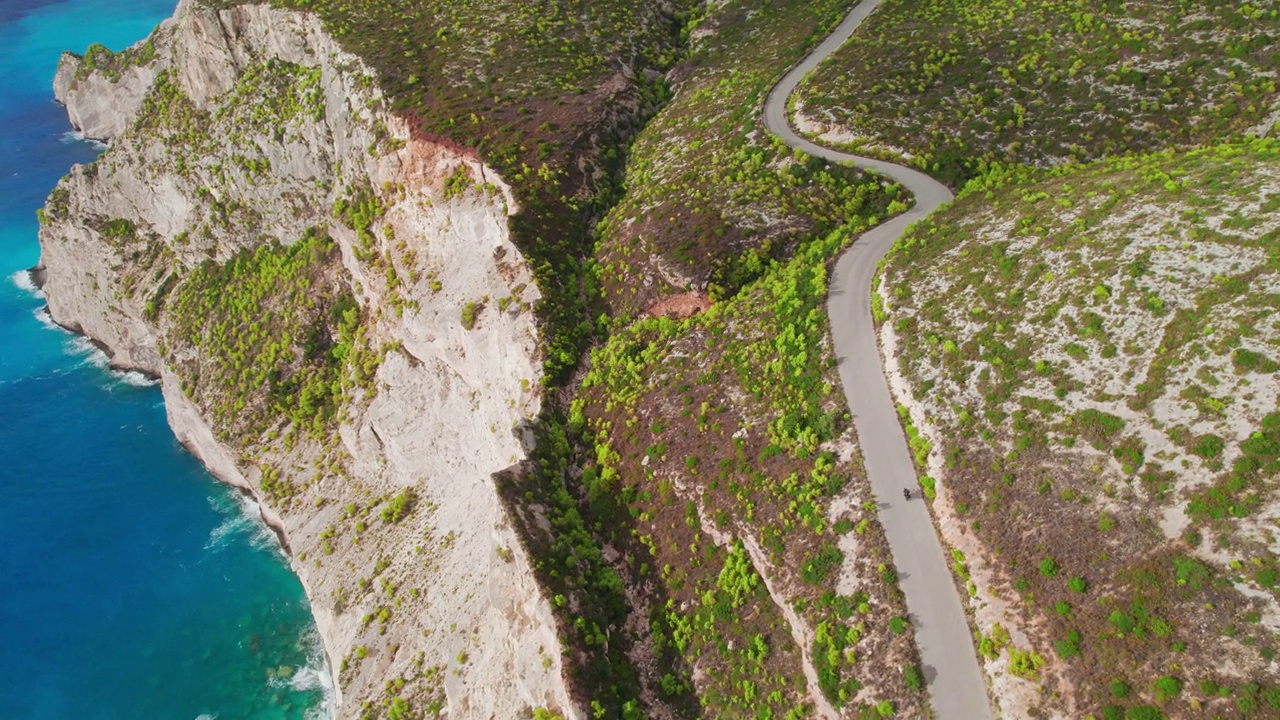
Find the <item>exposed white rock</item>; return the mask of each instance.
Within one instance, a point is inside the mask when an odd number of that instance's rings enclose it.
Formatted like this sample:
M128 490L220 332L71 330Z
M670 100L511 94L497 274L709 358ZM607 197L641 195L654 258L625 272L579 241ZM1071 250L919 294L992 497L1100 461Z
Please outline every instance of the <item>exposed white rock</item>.
M397 693L383 690L387 679L406 678L405 696L421 710L437 699L450 718L512 718L539 706L577 717L564 684L555 622L500 501L490 475L524 459L531 441L520 425L540 410L536 323L528 307L540 297L524 258L508 237L507 217L516 203L499 176L475 158L413 136L404 122L385 111L368 68L340 48L312 15L254 6L218 12L184 2L151 38L155 57L107 76L82 69L79 57L65 54L56 79L57 96L84 135L111 141L111 148L93 165L76 167L53 194L41 230L41 275L53 319L108 346L117 367L143 370L162 379L169 420L177 436L221 479L257 495L265 519L286 536L294 568L305 585L334 674L340 674L338 717L359 717L363 701L380 703ZM194 349L165 347L165 316L148 316L147 303L171 269L179 275L209 258L220 261L270 240L293 243L310 227L326 228L341 249L343 265L367 319L371 346L387 348L372 397L355 404L339 432L346 474L327 472L315 483L317 448L268 446L261 455L304 491L276 507L259 489L262 468L239 449L219 443L205 409L190 400L168 358L190 356ZM281 60L303 68L314 83L300 116L256 126L248 123L245 78ZM357 251L357 234L333 219L332 206L356 187L370 187L387 209L374 226L378 256L405 280L395 292ZM167 143L166 135L142 127L159 82L201 117L197 151ZM419 494L417 509L403 522L391 524L379 518L378 502L410 486ZM141 239L125 247L103 235L103 222L127 219ZM462 193L444 191L445 178L465 171L475 183ZM138 244L156 250L155 271L135 255ZM473 329L463 328L462 309L473 302L479 309Z

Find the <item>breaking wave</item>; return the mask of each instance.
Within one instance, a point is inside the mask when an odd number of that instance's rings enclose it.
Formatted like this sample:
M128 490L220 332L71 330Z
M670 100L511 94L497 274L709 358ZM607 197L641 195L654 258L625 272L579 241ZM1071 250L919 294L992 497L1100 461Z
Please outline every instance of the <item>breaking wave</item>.
M100 151L107 149L108 144L94 139L86 138L82 132L78 131L67 131L62 136L62 141L67 144L78 143L86 143Z
M134 387L152 387L158 385L159 381L141 372L132 370L124 371L112 370L111 375L122 384Z
M255 548L273 551L282 554L276 535L261 518L260 506L254 499L238 492L229 490L210 498L210 505L223 516L223 521L212 530L204 546L205 551L216 552L226 547L234 540L244 538Z
M307 658L307 664L296 669L283 667L271 675L267 685L276 689L288 689L297 693L318 692L323 700L307 710L303 720L328 720L333 717L335 708L335 696L332 678L329 672L322 642L316 630L313 628L298 641Z
M44 299L45 295L43 291L35 285L31 272L28 270L20 270L9 277L15 286L37 298Z

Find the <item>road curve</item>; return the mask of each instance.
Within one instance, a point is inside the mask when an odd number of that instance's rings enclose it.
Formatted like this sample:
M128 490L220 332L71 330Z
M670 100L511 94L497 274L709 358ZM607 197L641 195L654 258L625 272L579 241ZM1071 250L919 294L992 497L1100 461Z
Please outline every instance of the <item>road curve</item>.
M863 234L838 260L830 284L828 311L843 389L853 417L868 474L914 628L937 720L981 720L993 717L963 608L924 501L902 499L902 488L919 488L914 466L883 371L870 305L871 284L879 262L909 225L954 198L948 188L919 171L883 161L840 152L813 143L795 132L788 119L787 101L803 77L846 42L881 0L863 0L811 54L792 69L770 92L764 107L765 126L790 146L831 161L852 163L896 180L915 196L915 206L904 214Z

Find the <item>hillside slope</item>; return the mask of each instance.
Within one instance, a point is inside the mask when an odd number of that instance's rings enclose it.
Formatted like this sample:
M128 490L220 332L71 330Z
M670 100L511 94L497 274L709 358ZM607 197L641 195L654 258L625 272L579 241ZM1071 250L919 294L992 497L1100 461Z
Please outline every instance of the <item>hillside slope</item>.
M792 151L763 129L759 116L764 97L784 71L843 17L850 4L741 0L715 6L697 21L688 58L674 69L674 99L637 137L629 157L623 198L600 225L597 251L602 289L613 313L610 338L596 350L565 424L585 462L581 481L568 483L585 497L587 526L623 559L613 563L634 604L625 625L638 636L633 665L671 667L644 695L661 716L695 716L690 697L716 717L854 717L894 709L908 715L922 709L922 678L897 582L861 466L856 439L842 403L822 306L827 292L827 263L864 228L902 210L898 188L877 178ZM705 311L682 320L664 316L671 294Z
M960 0L886 0L856 36L806 81L797 96L801 127L835 141L908 153L945 181L963 181L990 160L1043 164L1195 145L1255 127L1270 128L1280 112L1275 68L1280 65L1280 4L1267 0L1244 3L1202 2L1090 2L1076 0L1048 3Z
M1280 629L1274 525L1280 474L1280 323L1280 146L1260 140L1182 153L1160 153L1042 171L1002 168L973 181L951 207L916 226L885 261L880 292L883 306L882 346L897 375L902 410L915 425L940 497L934 506L948 541L970 549L965 573L981 574L993 592L972 598L989 672L1035 682L1044 711L1056 716L1119 717L1117 706L1145 717L1273 717L1280 713L1280 677L1274 661Z

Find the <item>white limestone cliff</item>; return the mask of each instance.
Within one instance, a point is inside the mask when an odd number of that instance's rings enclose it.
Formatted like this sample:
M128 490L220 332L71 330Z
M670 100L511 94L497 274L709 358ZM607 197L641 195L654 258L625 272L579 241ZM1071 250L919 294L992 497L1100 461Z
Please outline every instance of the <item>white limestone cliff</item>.
M40 278L53 319L106 345L117 367L143 370L162 379L169 420L178 438L220 478L256 495L265 518L281 532L308 595L340 692L337 717L360 717L365 701L378 707L398 695L423 712L436 703L449 718L515 718L541 706L578 718L564 684L555 622L496 492L491 474L525 459L530 441L520 427L539 411L541 370L532 305L540 295L506 225L516 201L497 173L466 153L412 134L407 124L386 110L367 67L339 47L314 16L253 5L217 12L185 1L151 38L143 60L113 58L107 72L68 53L57 72L56 93L83 134L112 143L97 163L77 167L57 186L42 216ZM316 449L267 445L254 456L219 441L208 414L187 395L172 358L191 356L192 348L166 346L166 315L147 307L170 275L179 279L208 258L218 262L273 240L290 245L310 227L324 228L339 245L345 277L364 313L372 347L385 349L372 395L352 405L338 432L345 472L315 471ZM333 218L333 204L357 187L372 189L387 210L374 225L378 255L408 280L394 290L360 254L357 233ZM301 80L291 85L290 115L251 123L252 112L269 91L248 81L278 71L281 62ZM269 462L305 490L279 503L259 489L262 467ZM420 498L410 518L395 524L378 517L379 502L410 487ZM127 221L131 237L121 242L104 229L110 221ZM481 307L473 328L463 327L463 307ZM470 178L462 192L444 184L450 178ZM404 688L383 686L400 677Z

